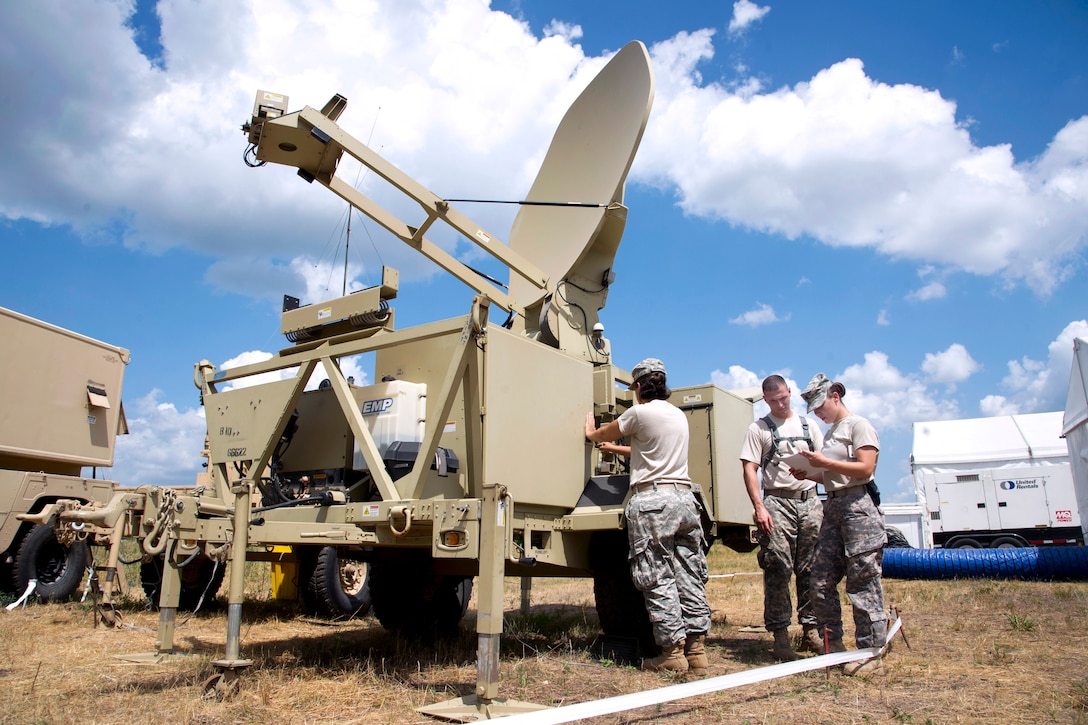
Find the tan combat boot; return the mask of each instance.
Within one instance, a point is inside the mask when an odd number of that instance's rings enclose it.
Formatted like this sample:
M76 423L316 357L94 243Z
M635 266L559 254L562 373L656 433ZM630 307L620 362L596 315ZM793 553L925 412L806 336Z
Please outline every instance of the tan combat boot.
M699 676L703 676L707 674L709 665L705 650L705 634L701 633L687 634L684 646L684 654L687 661L689 672L694 675Z
M855 661L846 663L843 667L843 674L847 676L856 676L865 677L884 674L884 670L881 656L877 656L867 660Z
M828 639L827 646L827 653L833 653L846 652L847 650L845 645L841 637L835 638L833 637Z
M783 661L793 661L798 659L797 654L792 650L789 634L787 627L773 631L774 643L772 654L776 660Z
M684 651L684 643L679 643L671 646L662 648L662 653L656 657L643 659L641 669L645 671L659 672L663 671L686 672L689 667Z
M816 625L806 625L803 625L802 645L801 649L820 655L824 654L824 644L819 629Z

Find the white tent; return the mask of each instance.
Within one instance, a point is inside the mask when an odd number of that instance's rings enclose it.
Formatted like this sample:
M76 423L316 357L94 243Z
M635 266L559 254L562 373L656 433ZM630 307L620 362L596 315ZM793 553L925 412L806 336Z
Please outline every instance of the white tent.
M947 420L915 423L912 456L912 468L946 472L966 468L977 468L979 463L995 468L1066 463L1070 454L1060 436L1062 411L1053 412L956 420Z
M1088 339L1075 337L1073 361L1062 428L1062 434L1066 440L1071 465L1079 512L1082 525L1088 522Z

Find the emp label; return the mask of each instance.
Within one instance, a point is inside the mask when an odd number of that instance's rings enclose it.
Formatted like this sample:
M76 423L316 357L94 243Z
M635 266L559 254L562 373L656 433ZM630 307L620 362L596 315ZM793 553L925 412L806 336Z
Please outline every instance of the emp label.
M318 310L317 318L319 321L329 319L332 317L332 307L326 307Z
M364 415L378 414L386 412L392 408L394 403L393 398L378 399L365 401L361 404L361 413Z
M380 506L376 505L364 505L359 514L360 518L371 519L375 519L380 518Z
M682 404L698 403L702 401L702 394L692 394L683 396L682 400Z

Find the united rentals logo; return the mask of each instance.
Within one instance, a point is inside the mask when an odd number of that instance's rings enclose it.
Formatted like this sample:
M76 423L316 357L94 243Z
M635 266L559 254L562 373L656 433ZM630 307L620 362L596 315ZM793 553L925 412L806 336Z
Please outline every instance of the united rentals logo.
M1004 490L1029 489L1035 489L1040 487L1039 479L1022 479L1020 480L1008 480L1000 482L1000 488Z

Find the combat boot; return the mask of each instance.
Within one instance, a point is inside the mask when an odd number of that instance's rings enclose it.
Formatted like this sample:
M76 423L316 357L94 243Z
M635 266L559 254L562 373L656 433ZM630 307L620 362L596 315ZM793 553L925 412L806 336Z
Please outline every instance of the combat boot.
M857 676L864 677L885 674L881 657L877 656L867 660L848 662L843 667L843 674L847 676Z
M709 665L705 650L705 634L701 633L687 634L684 646L684 654L687 661L689 673L698 676L703 676L707 674Z
M847 649L841 637L832 637L828 639L827 646L827 653L833 653L846 652Z
M787 628L774 630L774 644L772 653L775 659L781 661L793 661L798 659L797 654L793 651L790 641L789 633Z
M815 625L809 625L807 624L803 626L802 644L801 649L820 655L824 654L824 645L819 628Z
M662 653L656 657L643 659L641 669L645 671L658 672L662 671L685 672L689 669L688 661L685 656L683 642L662 648Z

